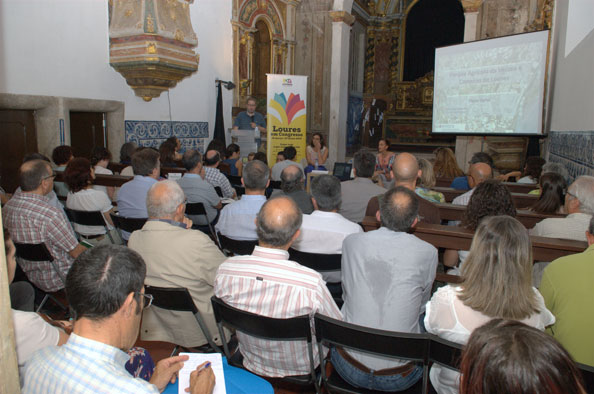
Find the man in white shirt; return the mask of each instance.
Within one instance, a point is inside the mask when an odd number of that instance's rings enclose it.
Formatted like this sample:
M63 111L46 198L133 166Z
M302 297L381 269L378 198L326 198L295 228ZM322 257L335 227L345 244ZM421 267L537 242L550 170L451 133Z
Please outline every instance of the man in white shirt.
M488 164L480 162L478 163L472 164L469 170L468 183L471 188L472 189L461 195L460 195L453 199L452 204L458 205L462 205L466 206L470 200L476 186L488 179L492 179L492 169Z
M301 228L301 234L294 243L292 247L297 250L310 253L327 254L341 254L343 241L350 234L363 232L361 226L348 220L338 213L341 203L341 184L339 179L330 175L322 175L311 178L311 193L315 211L308 215L303 215L303 222ZM324 281L332 283L341 282L341 271L323 272Z

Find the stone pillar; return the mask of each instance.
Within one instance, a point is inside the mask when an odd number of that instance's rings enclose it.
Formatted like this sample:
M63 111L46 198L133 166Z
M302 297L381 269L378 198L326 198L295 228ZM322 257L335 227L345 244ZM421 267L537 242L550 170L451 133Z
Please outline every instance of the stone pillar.
M331 11L329 14L332 19L332 41L330 87L330 108L329 131L328 145L329 149L329 162L332 163L339 161L344 161L346 149L346 129L348 105L348 94L349 84L348 78L350 26L354 23L355 19L350 13L343 11Z

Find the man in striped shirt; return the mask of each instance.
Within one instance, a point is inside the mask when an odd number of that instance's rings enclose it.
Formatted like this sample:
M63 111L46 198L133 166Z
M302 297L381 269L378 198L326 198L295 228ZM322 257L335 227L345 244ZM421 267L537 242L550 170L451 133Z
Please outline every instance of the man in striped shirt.
M341 313L329 292L320 274L295 262L288 260L289 256L288 249L299 235L302 221L302 214L295 202L287 196L272 198L264 204L258 214L256 221L259 244L251 255L230 257L219 267L214 284L215 295L231 306L254 313L275 318L289 318L308 314L312 316L318 312L333 318L342 319ZM278 377L308 374L310 369L306 342L300 341L273 341L254 338L238 332L239 348L244 358L243 363L248 370L263 376ZM315 362L318 365L317 352L314 352Z

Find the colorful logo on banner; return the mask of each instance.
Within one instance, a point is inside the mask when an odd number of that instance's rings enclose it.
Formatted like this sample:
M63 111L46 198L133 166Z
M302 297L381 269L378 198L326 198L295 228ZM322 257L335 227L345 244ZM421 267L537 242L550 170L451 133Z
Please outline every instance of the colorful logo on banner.
M303 100L301 100L299 94L295 95L291 92L288 101L283 93L280 94L275 94L274 100L271 100L270 107L277 111L277 113L281 117L274 116L277 114L271 113L271 117L281 125L291 128L293 126L297 126L297 123L305 122L305 111L296 118L295 117L300 111L305 110L305 104ZM273 132L277 131L273 126ZM295 121L296 125L292 125Z

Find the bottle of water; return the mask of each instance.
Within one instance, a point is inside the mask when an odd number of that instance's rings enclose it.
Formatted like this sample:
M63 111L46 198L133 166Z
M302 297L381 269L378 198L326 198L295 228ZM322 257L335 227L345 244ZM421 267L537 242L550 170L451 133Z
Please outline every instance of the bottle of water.
M318 168L318 160L316 157L315 162L315 170L319 169Z

